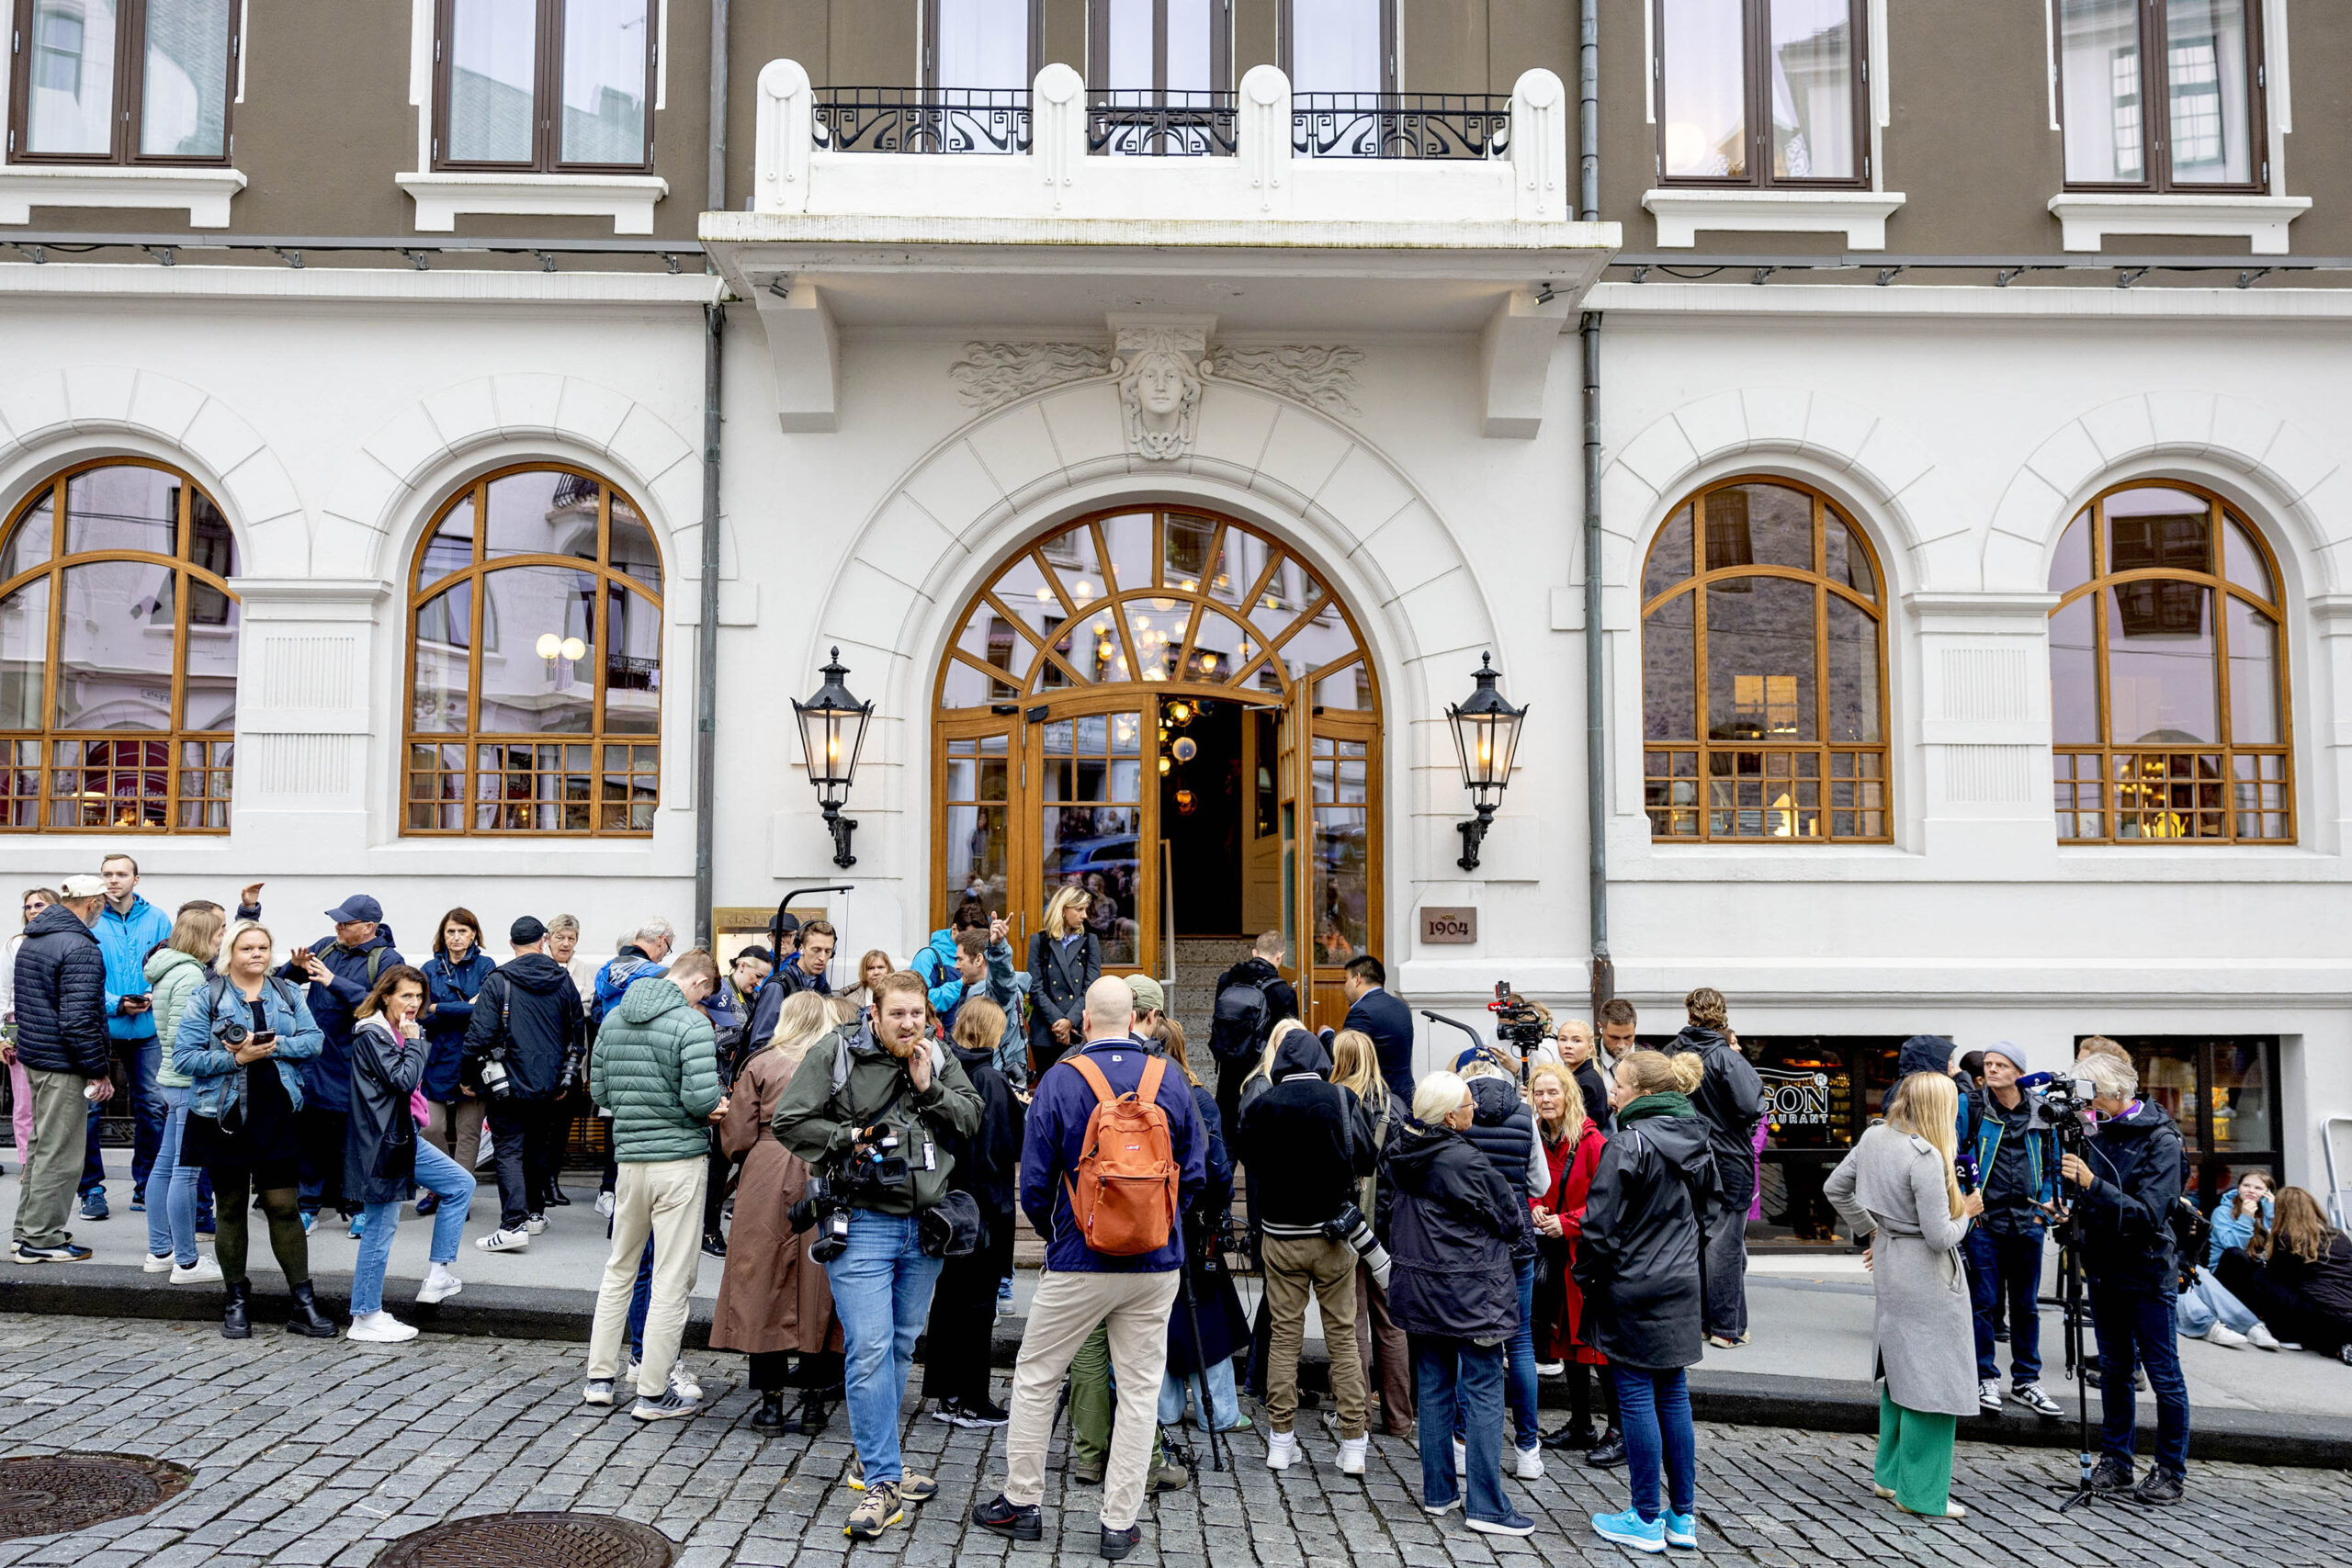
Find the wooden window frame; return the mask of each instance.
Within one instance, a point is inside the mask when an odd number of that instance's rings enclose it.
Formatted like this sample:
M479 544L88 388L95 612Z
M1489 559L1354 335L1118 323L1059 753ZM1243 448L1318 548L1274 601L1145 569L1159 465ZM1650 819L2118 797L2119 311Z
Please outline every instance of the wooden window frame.
M1111 0L1087 0L1087 78L1091 94L1108 93ZM1213 85L1205 91L1212 93L1233 92L1232 49L1232 0L1208 0L1212 9L1210 68ZM1155 107L1167 107L1167 72L1170 0L1154 0L1154 66L1150 102Z
M564 30L569 6L568 0L536 0L533 155L526 161L459 160L447 155L453 52L449 47L458 7L468 0L435 0L434 107L431 166L434 171L522 174L642 174L652 170L662 9L668 0L648 0L644 87L645 124L643 158L635 163L571 163L561 160L561 105Z
M2066 192L2181 195L2265 195L2269 190L2267 113L2267 47L2262 0L2245 0L2248 39L2247 58L2248 149L2254 177L2243 183L2175 183L2171 164L2169 56L2165 42L2168 0L2136 0L2140 28L2142 165L2147 175L2139 181L2077 182L2064 177L2064 39L2060 0L2048 0L2052 33L2054 87L2060 127L2063 189ZM2148 62L2162 62L2161 96L2151 101L2148 81Z
M1653 615L1679 596L1692 595L1693 739L1651 739L1647 731L1648 694L1645 683L1642 730L1645 814L1650 818L1653 843L1780 846L1892 843L1894 836L1893 756L1888 667L1892 627L1886 605L1892 587L1876 547L1852 515L1814 486L1776 474L1749 473L1728 477L1691 492L1674 504L1644 558L1642 569L1687 508L1690 517L1692 571L1641 605L1644 637ZM1802 581L1814 590L1814 646L1816 740L1718 740L1708 737L1710 679L1705 590L1724 581L1759 576ZM1811 503L1814 567L1810 571L1777 565L1706 566L1706 498L1716 492L1750 484L1772 486L1804 495ZM1712 823L1718 808L1709 797L1713 756L1741 753L1784 753L1790 760L1787 775L1757 773L1758 782L1814 783L1822 792L1815 808L1826 828L1820 834L1716 833ZM1877 627L1878 741L1840 741L1826 735L1831 678L1827 609L1833 594L1861 609ZM1826 546L1827 521L1838 518L1864 554L1878 590L1873 599L1828 576ZM1837 812L1860 814L1874 809L1881 815L1882 832L1835 833ZM1736 798L1740 774L1736 760L1729 775L1736 797L1724 810L1736 818L1752 808L1766 821L1777 811L1794 815L1807 807L1743 807ZM1687 776L1674 772L1674 755L1696 753L1690 799L1675 800L1673 785ZM1695 816L1695 832L1671 832L1670 824L1681 816ZM1809 753L1816 761L1810 779L1796 772L1797 758ZM1837 784L1853 785L1850 805L1836 805ZM1838 773L1837 753L1850 755L1852 773ZM1870 784L1878 786L1876 808L1861 804ZM1868 757L1876 758L1875 777L1861 771Z
M114 68L115 99L110 122L111 142L107 153L38 152L29 150L33 0L14 0L7 163L24 164L171 167L226 167L232 160L237 77L241 64L243 3L231 0L228 8L229 44L223 91L222 152L218 155L185 156L139 152L148 0L119 0Z
M605 725L613 650L607 625L615 586L646 600L660 628L671 568L664 560L662 592L612 564L612 508L616 497L637 513L659 553L648 515L628 493L595 471L559 461L514 464L479 476L446 496L413 551L404 599L405 671L400 759L400 835L415 838L648 839L653 828L605 827L602 784L613 771L596 752L613 747L652 751L650 809L660 808L662 727L657 697L655 728L650 732L615 732ZM578 733L534 733L481 729L483 640L490 620L484 579L505 569L536 566L574 570L598 579L592 626L597 657L591 728ZM582 479L597 486L597 559L546 553L488 557L488 488L497 480L526 473L558 473ZM481 809L517 804L503 796L493 802L478 796L479 781L487 771L513 774L524 770L484 768L483 749L549 746L582 746L592 750L586 773L592 782L586 827L481 827ZM423 731L416 728L417 616L424 604L463 582L472 585L467 676L467 726L460 731ZM469 501L475 509L471 562L424 584L420 581L430 547L452 512ZM414 765L418 749L458 748L465 755L455 774L462 783L458 794L417 794L419 778L443 779L452 775L445 767L422 770ZM437 813L451 806L458 807L460 827L417 827L414 813L425 806ZM641 776L632 763L627 777Z
M948 0L921 0L921 85L926 93L942 92L938 80L938 43L942 7ZM1027 73L1022 81L997 85L989 90L1029 90L1043 64L1043 0L1027 0Z
M2285 583L2275 552L2259 526L2214 491L2191 482L2165 479L2132 481L2104 489L2067 522L2068 530L2087 517L2091 548L2089 580L2065 592L2050 614L2052 619L2086 596L2093 601L2093 652L2098 741L2057 741L2052 722L2053 786L2094 784L2104 833L2060 837L2060 846L2292 847L2298 840L2293 721ZM2211 743L2120 743L2110 737L2109 589L2138 581L2171 581L2202 585L2212 592L2218 739ZM2223 833L2209 836L2121 835L2117 758L2159 754L2219 754ZM2210 561L2223 569L2202 572L2169 566L2109 572L2106 502L2120 492L2155 488L2194 495L2208 502ZM2277 630L2276 694L2280 739L2275 743L2237 743L2233 738L2227 603L2234 597L2268 617ZM2238 833L2238 757L2279 758L2278 779L2264 780L2257 766L2253 784L2277 783L2283 795L2287 836L2241 838ZM2269 601L2227 579L2224 529L2231 521L2242 527L2258 553L2278 598ZM2067 759L2086 756L2100 759L2100 773L2092 781L2071 771ZM2055 816L2080 817L2082 807L2052 803ZM2256 804L2255 815L2276 815Z
M0 775L8 792L0 807L0 833L25 832L218 836L230 831L235 730L197 729L187 725L187 653L194 585L210 586L232 604L242 604L229 579L194 563L195 501L199 494L219 513L218 502L186 471L158 461L136 457L107 457L76 464L47 475L12 511L0 540L8 539L45 498L51 502L51 542L50 557L0 583L0 602L45 577L50 583L40 728L0 732ZM58 725L66 570L112 561L160 566L173 570L174 622L168 727L157 729L68 729ZM171 476L179 485L173 554L130 550L65 551L67 483L83 474L109 468L143 468ZM166 773L163 822L52 822L56 775L92 765L60 761L61 747L125 743L165 745L167 760L160 770L141 762L135 771ZM14 786L28 771L37 772L32 824L15 823L7 807L28 797ZM183 824L183 807L215 804L220 806L219 821ZM184 793L191 774L204 774L206 786L200 795ZM183 749L193 744L206 748L204 758L191 765ZM39 749L29 768L17 748L29 744Z
M1873 170L1870 114L1868 0L1849 0L1852 23L1854 68L1850 94L1857 172L1851 176L1777 178L1770 174L1772 152L1769 113L1770 79L1769 11L1772 0L1742 0L1744 110L1748 154L1748 172L1746 175L1701 176L1670 175L1665 167L1666 90L1663 64L1667 51L1667 0L1651 0L1655 51L1649 62L1656 104L1655 170L1658 185L1679 188L1813 190L1872 188Z
M1398 0L1377 0L1380 15L1381 85L1377 91L1383 96L1393 96L1400 92ZM1286 77L1295 80L1294 54L1297 29L1295 18L1295 0L1282 0L1279 20L1279 63Z

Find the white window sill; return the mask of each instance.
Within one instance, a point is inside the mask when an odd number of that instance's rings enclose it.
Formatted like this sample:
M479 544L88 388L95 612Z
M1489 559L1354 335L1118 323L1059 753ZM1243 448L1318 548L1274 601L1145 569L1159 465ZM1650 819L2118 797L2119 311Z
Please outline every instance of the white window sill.
M219 229L230 226L232 198L247 186L246 176L232 167L11 164L0 169L0 225L28 225L34 207L186 209L191 228Z
M653 206L669 193L667 181L655 175L571 175L432 172L398 174L395 181L415 202L414 226L419 231L447 232L461 214L610 217L616 235L650 235L653 230Z
M1700 231L1772 232L1842 232L1850 250L1884 250L1886 220L1905 203L1905 193L1865 190L1755 190L1660 187L1645 192L1642 203L1656 220L1657 243L1661 248L1694 247Z
M2135 193L2064 193L2050 199L2047 209L2063 222L2062 245L2067 252L2098 252L2109 234L2245 238L2253 255L2280 255L2289 254L2289 224L2312 205L2309 197L2247 196L2156 195Z

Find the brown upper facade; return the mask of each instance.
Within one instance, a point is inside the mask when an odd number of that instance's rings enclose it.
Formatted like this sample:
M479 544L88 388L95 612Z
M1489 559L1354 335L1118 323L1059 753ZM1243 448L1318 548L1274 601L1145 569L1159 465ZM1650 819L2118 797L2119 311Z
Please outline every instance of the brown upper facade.
M2352 101L2293 85L2324 82L2352 58L2352 7L2274 0L1599 0L1600 209L1634 254L2050 256L2066 254L2327 256L2352 254L2352 172L2315 153L2352 131ZM516 238L690 243L711 189L711 0L0 0L11 14L0 239L83 232L338 238ZM1114 113L1107 151L1219 153L1218 103L1254 65L1280 65L1297 93L1294 134L1303 153L1483 152L1480 114L1498 111L1522 72L1541 66L1577 85L1578 6L1573 0L733 0L727 37L726 206L741 207L751 186L759 68L785 57L807 68L830 134L928 145L909 98L1000 127L1023 114L1030 79L1047 62L1074 65Z

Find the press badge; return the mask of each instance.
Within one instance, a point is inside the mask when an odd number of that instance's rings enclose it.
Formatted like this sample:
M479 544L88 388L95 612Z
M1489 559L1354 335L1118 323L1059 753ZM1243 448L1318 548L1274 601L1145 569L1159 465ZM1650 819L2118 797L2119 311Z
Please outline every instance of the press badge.
M935 1145L927 1139L922 1147L923 1168L927 1171L935 1170Z

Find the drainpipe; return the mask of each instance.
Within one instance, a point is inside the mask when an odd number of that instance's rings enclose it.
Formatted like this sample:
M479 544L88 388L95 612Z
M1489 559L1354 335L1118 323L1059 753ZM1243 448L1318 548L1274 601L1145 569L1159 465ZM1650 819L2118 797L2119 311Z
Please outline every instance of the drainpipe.
M717 665L720 557L719 518L721 426L721 349L725 315L722 302L706 304L704 458L696 665L695 921L697 945L708 950L713 942L714 908ZM708 119L707 211L726 210L726 140L729 62L729 0L711 0Z
M1585 311L1581 319L1584 536L1584 659L1586 681L1586 757L1589 854L1589 921L1590 932L1590 1004L1596 1025L1600 1007L1613 995L1613 969L1608 942L1608 886L1606 828L1605 638L1602 623L1601 446L1600 433L1600 311ZM1579 62L1579 217L1587 222L1600 220L1598 135L1598 0L1581 0Z

